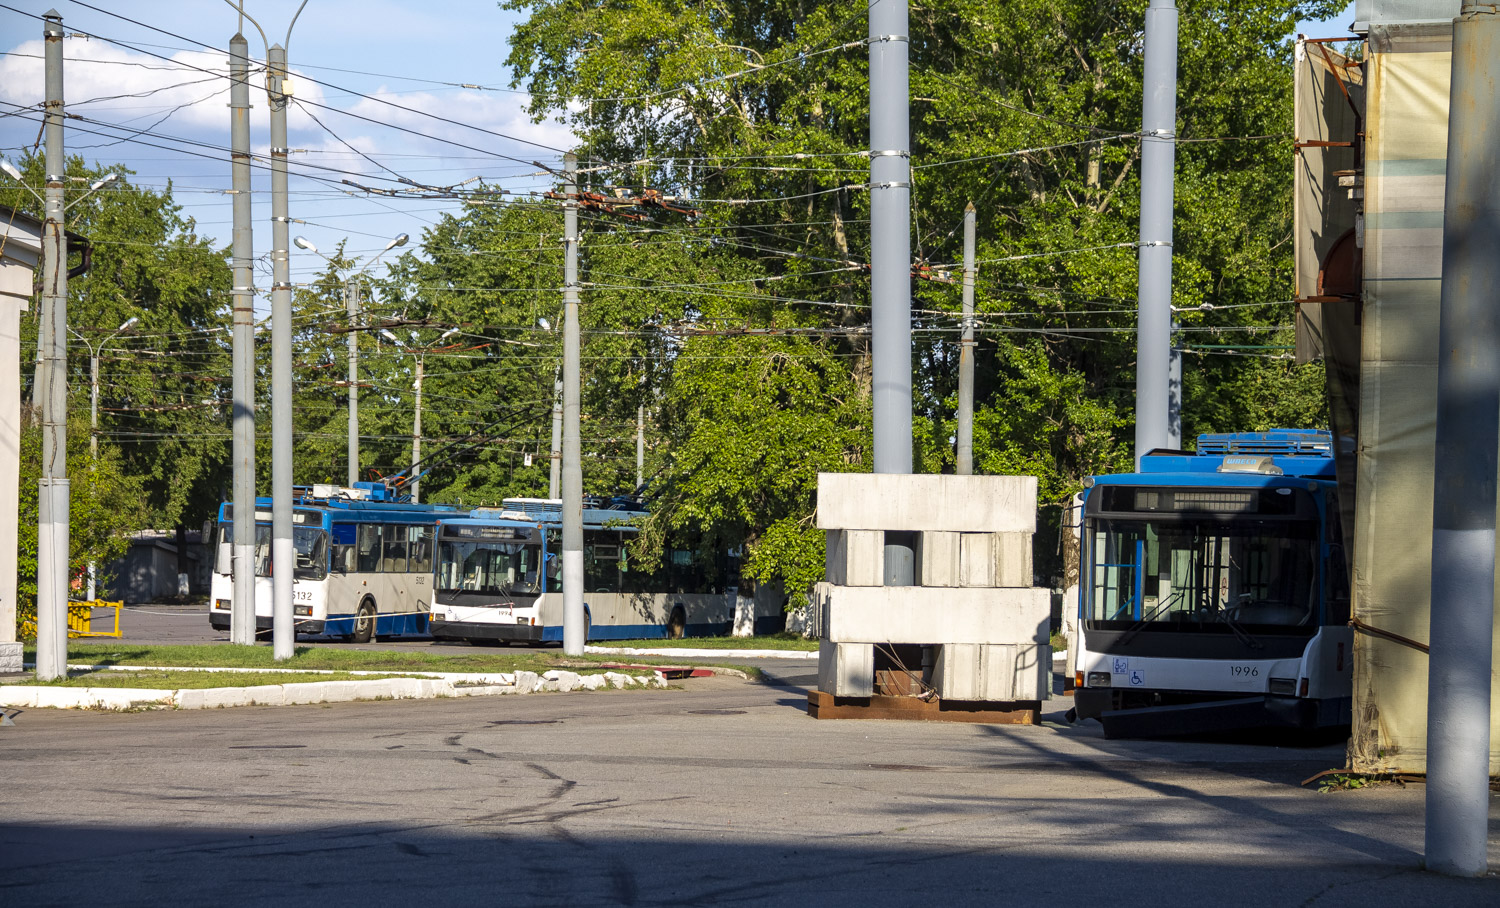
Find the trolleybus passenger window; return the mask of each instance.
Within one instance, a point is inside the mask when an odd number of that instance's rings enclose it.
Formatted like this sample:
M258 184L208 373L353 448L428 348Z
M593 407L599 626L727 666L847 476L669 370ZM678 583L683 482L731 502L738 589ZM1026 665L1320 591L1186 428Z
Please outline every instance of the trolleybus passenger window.
M378 572L381 568L382 544L382 532L383 527L377 524L362 524L358 526L357 563L358 572Z
M429 526L408 528L408 537L410 541L410 552L409 571L425 573L432 571L432 561L433 541L435 528Z
M356 566L356 525L348 523L333 523L332 528L332 571L340 573L349 573L354 571Z
M386 526L385 531L383 570L389 572L405 572L407 568L408 540L407 536L408 528L403 526Z

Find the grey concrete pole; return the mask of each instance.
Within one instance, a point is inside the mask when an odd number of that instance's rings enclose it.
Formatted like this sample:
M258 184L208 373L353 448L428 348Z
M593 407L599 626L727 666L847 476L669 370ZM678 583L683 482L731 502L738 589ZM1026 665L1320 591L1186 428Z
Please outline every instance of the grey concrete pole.
M97 460L98 397L99 389L99 356L97 352L91 352L90 361L91 386L90 397L90 450L91 460Z
M411 503L419 503L419 492L418 465L420 461L421 438L422 434L421 422L422 408L422 390L424 366L424 354L418 352L416 356L415 373L415 409L413 429L412 452L412 466Z
M21 328L21 313L27 304L19 293L10 294L0 293L0 663L19 664L22 657L21 647L16 638L16 600L19 523L21 408L20 404Z
M254 553L255 531L255 382L252 194L249 112L250 99L248 44L243 35L237 33L230 41L231 111L233 311L232 316L232 495L234 520L232 526L232 580L230 641L237 645L255 644L255 598Z
M287 177L287 99L282 89L287 74L285 49L279 44L268 49L268 93L271 116L270 137L272 164L273 249L272 324L272 586L273 640L274 658L279 661L294 656L295 640L292 594L296 559L293 540L292 423L292 366L291 285L289 279L289 227Z
M1182 413L1182 369L1183 365L1182 350L1177 344L1173 343L1170 348L1168 398L1168 432L1166 446L1175 449L1181 449L1182 443L1181 417Z
M956 474L970 476L973 472L972 442L974 395L974 358L975 352L974 323L974 290L976 278L975 253L976 214L973 204L969 202L964 211L964 263L962 293L962 329L959 364L958 399L956 426Z
M348 485L352 487L359 477L358 377L358 323L360 304L359 275L354 275L345 285L345 298L349 329L347 340L348 360L349 413L348 418Z
M908 9L906 0L872 0L869 9L871 275L873 387L873 468L876 473L906 474L912 471L912 371L910 325L911 290L908 39ZM914 552L911 547L888 542L884 547L885 585L910 586L914 581Z
M1487 858L1497 448L1500 438L1500 314L1495 303L1495 288L1500 285L1500 65L1500 15L1495 6L1464 0L1454 27L1448 135L1439 337L1431 591L1425 849L1428 870L1468 877L1485 875Z
M66 676L67 614L69 587L69 484L66 467L67 248L63 217L66 160L63 145L63 18L53 9L44 14L45 128L45 163L46 175L41 308L41 346L43 353L40 394L42 403L42 466L39 487L39 526L37 572L37 638L36 679L51 680Z
M1141 206L1138 263L1138 304L1135 453L1137 461L1152 449L1168 446L1168 404L1175 149L1175 102L1177 83L1178 12L1171 0L1151 0L1145 19L1142 147L1141 158Z
M561 368L556 372L554 392L554 402L552 418L548 499L560 499L561 441L563 417L563 382Z
M644 406L639 404L637 416L636 459L636 481L635 486L638 491L644 484L644 455L645 451Z
M579 314L577 188L575 179L576 157L570 152L565 158L565 273L564 298L563 429L561 493L562 528L564 653L581 656L584 650L586 632L583 595L582 482L580 432L580 337Z
M912 468L912 371L910 329L911 272L909 142L908 15L906 0L872 0L869 11L871 274L872 316L874 472L881 473L910 473Z

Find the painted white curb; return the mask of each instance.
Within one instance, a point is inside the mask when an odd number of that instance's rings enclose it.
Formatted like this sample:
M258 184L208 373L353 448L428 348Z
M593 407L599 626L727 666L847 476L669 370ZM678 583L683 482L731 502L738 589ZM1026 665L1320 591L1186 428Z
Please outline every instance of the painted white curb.
M552 670L540 676L527 670L508 674L506 682L424 677L408 677L360 680L295 683L246 687L164 690L116 688L73 688L0 685L0 706L23 708L55 708L119 710L167 708L198 709L256 705L267 706L296 705L386 699L422 699L519 694L547 691L599 690L609 687L667 687L666 678L658 671L648 680L614 672L582 676L572 672Z
M735 649L640 648L585 646L584 651L589 654L697 658L763 658L805 660L818 660L818 651Z

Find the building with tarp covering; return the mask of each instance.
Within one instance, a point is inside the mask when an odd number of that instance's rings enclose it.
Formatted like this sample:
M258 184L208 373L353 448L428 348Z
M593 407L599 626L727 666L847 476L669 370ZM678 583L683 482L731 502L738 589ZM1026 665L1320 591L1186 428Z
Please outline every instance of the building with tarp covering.
M1358 0L1353 31L1365 38L1359 60L1346 58L1325 42L1299 41L1296 54L1296 274L1298 358L1324 359L1352 575L1355 687L1349 767L1362 772L1426 772L1426 755L1433 492L1444 202L1453 24L1461 0ZM1491 712L1491 774L1500 774L1500 731Z

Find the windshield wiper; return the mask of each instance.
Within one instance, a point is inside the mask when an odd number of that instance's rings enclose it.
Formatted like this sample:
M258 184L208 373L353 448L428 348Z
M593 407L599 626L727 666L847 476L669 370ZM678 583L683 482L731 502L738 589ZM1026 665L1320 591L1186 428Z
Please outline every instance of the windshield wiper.
M1241 643L1252 649L1262 649L1263 645L1259 640L1243 628L1236 620L1232 618L1228 609L1221 609L1220 613L1225 623Z
M1117 643L1126 644L1142 631L1149 622L1168 609L1188 591L1184 588L1175 592L1163 602L1159 602L1158 606L1149 613L1144 615L1123 632Z

